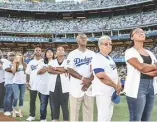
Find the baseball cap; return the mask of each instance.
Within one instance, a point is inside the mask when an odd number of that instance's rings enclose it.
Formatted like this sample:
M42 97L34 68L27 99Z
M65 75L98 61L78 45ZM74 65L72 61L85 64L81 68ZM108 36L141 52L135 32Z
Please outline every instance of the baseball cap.
M118 104L120 103L120 96L116 94L116 90L112 95L111 99L113 103Z

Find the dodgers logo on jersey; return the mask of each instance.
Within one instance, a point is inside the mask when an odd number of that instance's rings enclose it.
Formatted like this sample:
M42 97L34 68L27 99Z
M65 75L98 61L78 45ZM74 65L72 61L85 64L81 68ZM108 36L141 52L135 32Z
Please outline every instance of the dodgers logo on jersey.
M31 69L32 71L37 69L38 64L36 65L31 65Z
M92 57L85 57L84 59L76 58L75 57L74 61L76 67L86 64L87 65L89 65L90 61L91 63Z

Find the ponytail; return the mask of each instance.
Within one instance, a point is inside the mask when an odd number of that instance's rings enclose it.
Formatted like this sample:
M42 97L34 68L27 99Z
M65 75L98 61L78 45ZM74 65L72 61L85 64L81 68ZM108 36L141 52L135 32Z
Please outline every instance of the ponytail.
M134 46L134 41L132 39L132 41L129 47L130 47L130 48Z

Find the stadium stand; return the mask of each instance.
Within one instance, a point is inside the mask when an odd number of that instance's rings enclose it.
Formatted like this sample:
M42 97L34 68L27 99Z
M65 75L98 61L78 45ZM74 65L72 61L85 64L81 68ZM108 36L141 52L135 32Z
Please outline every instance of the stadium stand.
M64 2L62 3L54 3L42 2L38 3L34 2L19 2L15 1L9 2L1 2L0 4L0 8L9 9L19 10L34 11L57 11L74 10L74 11L78 10L93 9L91 10L95 9L115 7L120 6L124 6L132 4L137 4L146 2L150 1L154 1L152 0L92 0L94 1L85 2L69 3L68 4Z
M120 29L130 27L140 26L145 25L145 26L152 25L157 25L157 11L155 10L156 11L152 11L144 13L144 12L136 14L128 15L123 15L110 18L102 17L104 18L100 18L82 19L62 20L32 20L28 19L12 18L5 18L1 17L0 20L0 31L5 32L5 31L12 32L21 32L44 33L56 33L81 32L89 32L93 31L93 32L97 31L101 32L100 31L116 29Z

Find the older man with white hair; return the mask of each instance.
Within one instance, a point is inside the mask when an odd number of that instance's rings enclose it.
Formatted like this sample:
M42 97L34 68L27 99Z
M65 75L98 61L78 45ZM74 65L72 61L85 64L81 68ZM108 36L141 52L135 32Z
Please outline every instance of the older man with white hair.
M93 96L94 94L96 97L96 101L98 112L98 121L111 121L111 118L113 113L113 109L114 105L112 101L113 99L113 95L115 92L118 96L119 95L121 88L121 84L120 86L117 70L116 65L112 58L109 55L112 49L112 42L110 37L108 36L102 36L98 41L98 45L100 52L96 54L93 58L92 63L92 67L94 75L94 79L92 83Z

